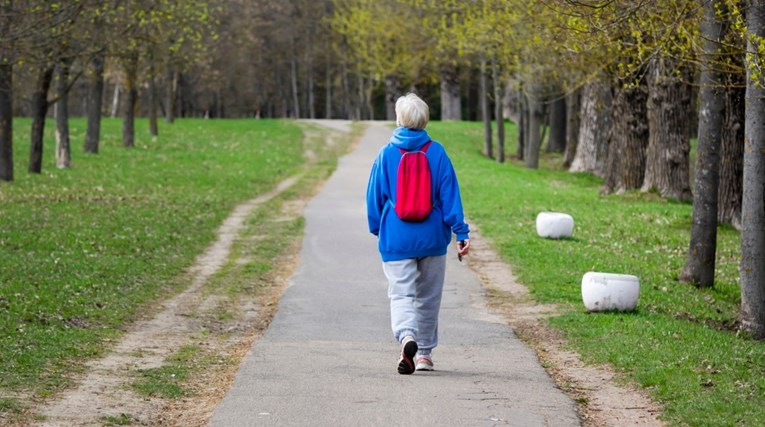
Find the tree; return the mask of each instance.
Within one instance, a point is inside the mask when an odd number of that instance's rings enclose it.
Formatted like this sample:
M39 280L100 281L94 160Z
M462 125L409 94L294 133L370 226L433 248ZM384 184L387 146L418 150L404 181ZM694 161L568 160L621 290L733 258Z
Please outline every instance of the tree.
M495 62L492 67L492 78L494 86L494 90L495 110L494 114L497 124L497 154L496 158L498 163L504 163L505 159L505 131L503 105L502 100L504 96L503 90L504 86L500 78L499 65Z
M524 162L526 167L534 169L538 168L539 162L539 158L542 142L542 135L541 130L543 126L544 116L544 96L540 81L532 81L529 79L524 85L525 90L528 122L527 120L526 127L524 149Z
M52 80L54 69L52 63L39 66L36 83L32 97L32 126L30 134L30 153L28 171L32 173L41 173L42 169L43 149L43 140L45 120L49 105L48 97L48 93Z
M13 0L0 1L0 181L10 181L14 180L13 155L13 97L12 93L13 81L13 45L5 36L11 34L14 18L12 14L13 6Z
M581 122L578 141L575 156L569 169L570 172L591 172L602 177L605 166L608 145L608 137L611 127L611 117L610 112L612 100L611 85L604 79L599 79L586 84L583 89L582 93L580 118Z
M479 96L481 108L481 115L484 126L484 145L483 154L489 158L493 158L493 150L492 135L491 112L488 95L488 82L487 61L485 57L481 57L480 68L480 73Z
M690 0L675 0L664 2L604 2L596 3L567 0L550 7L559 7L561 15L566 17L560 25L566 30L559 36L560 43L572 54L567 63L571 64L569 89L579 87L576 81L584 82L585 88L582 95L581 124L579 143L586 142L585 146L577 145L577 154L571 162L571 171L588 171L598 174L603 174L608 146L601 138L593 141L592 124L610 122L611 117L599 120L586 115L599 112L593 106L597 102L587 84L592 84L595 78L607 81L619 80L639 74L640 70L647 70L649 97L649 144L644 189L657 188L662 195L683 198L690 197L688 179L682 180L683 170L687 173L688 143L685 134L690 105L690 92L688 85L691 80L690 65L694 60L692 47L698 4ZM686 188L688 192L672 188L672 185ZM609 103L606 95L604 104ZM626 117L612 117L621 120Z
M726 76L725 104L721 144L718 201L718 224L730 224L739 231L741 230L741 216L743 185L744 132L745 112L746 74L741 62L743 73L732 73ZM734 57L743 57L743 54L735 54Z
M679 277L679 281L694 284L700 287L711 287L714 282L717 228L717 218L720 153L725 103L726 99L721 69L723 49L721 43L727 31L727 23L722 19L724 0L702 1L704 16L701 26L701 36L704 41L701 54L701 86L699 100L699 121L696 166L690 246L685 264Z
M56 66L59 61L70 62L78 46L75 37L74 26L85 4L85 0L74 0L64 4L35 1L24 3L21 13L33 22L36 27L29 35L28 40L31 46L24 52L31 67L36 70L37 79L32 98L32 126L30 134L30 153L28 171L32 173L41 173L43 154L43 140L45 121L49 106L55 102L47 99ZM68 136L59 134L59 141L67 140L62 144L58 144L62 151L56 153L57 158L68 156ZM62 77L67 79L61 88L62 96L69 90L67 70ZM68 133L68 129L59 129L59 132L64 131ZM63 117L60 124L69 119ZM62 165L69 162L62 161Z
M122 66L124 73L124 79L123 83L126 89L126 98L123 118L122 139L123 147L130 148L135 146L135 117L138 93L137 87L138 63L139 59L137 50L122 58Z
M547 147L547 151L550 152L562 153L565 151L566 143L567 122L566 111L566 99L563 95L554 98L550 105L550 134Z
M606 194L615 193L620 194L626 191L639 188L643 183L649 134L647 118L647 90L644 79L637 76L638 80L631 83L617 82L611 112L611 120L613 127L610 136L606 166L604 173L604 184L600 192Z
M97 154L99 150L101 115L104 86L104 76L105 52L102 48L94 54L91 60L90 65L87 117L87 130L84 145L84 151L90 153Z
M400 94L400 87L412 86L415 81L432 77L435 73L433 57L436 41L423 36L423 32L431 31L414 19L400 19L404 5L402 0L375 1L371 0L337 0L332 18L332 29L343 38L340 44L343 72L343 93L347 100L343 103L350 104L350 79L344 73L349 68L348 61L356 65L360 72L384 84L387 120L393 118L393 103ZM426 10L428 5L423 6ZM346 110L351 106L347 105Z
M441 120L447 121L454 120L462 120L462 115L460 89L460 66L454 62L449 63L442 64L440 69L441 113Z
M745 118L746 70L744 60L746 44L745 40L733 26L729 24L729 28L724 44L726 51L724 65L727 71L725 77L725 103L721 143L720 164L720 181L718 195L718 224L730 224L739 231L741 230L741 216L743 185L744 132ZM743 7L743 0L729 0L727 7L729 19L739 10Z
M56 167L60 169L71 167L71 157L69 127L68 99L70 76L70 70L72 59L68 58L62 58L56 68L56 93L57 101L54 107L54 114L56 123L55 142L55 159Z
M741 299L741 327L758 339L765 339L765 141L765 77L762 72L765 67L765 0L748 0L747 5L747 55L746 59L747 73L744 166L743 186L741 266L740 273Z
M689 201L692 197L689 180L690 127L691 97L691 70L685 65L669 57L658 57L651 60L647 76L649 93L648 104L649 142L647 153L646 171L642 191L656 190L662 197L670 197L680 201Z
M566 126L566 145L563 165L565 168L569 168L575 156L577 147L580 127L580 121L581 99L580 90L576 89L566 95L566 117L567 121Z

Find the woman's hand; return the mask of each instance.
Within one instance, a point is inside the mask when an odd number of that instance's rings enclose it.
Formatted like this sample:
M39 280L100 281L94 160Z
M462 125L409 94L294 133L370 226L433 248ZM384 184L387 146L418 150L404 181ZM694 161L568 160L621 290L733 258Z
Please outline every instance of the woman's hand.
M462 256L469 254L470 242L469 238L461 241L459 241L457 243L458 256L461 261Z

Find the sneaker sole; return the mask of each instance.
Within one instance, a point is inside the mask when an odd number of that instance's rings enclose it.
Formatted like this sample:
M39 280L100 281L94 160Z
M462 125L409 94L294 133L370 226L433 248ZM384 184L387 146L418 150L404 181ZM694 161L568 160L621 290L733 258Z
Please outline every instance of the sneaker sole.
M398 373L403 375L407 375L411 374L415 371L415 367L413 359L418 350L418 347L415 341L408 341L404 346L402 352L401 359L398 365Z
M415 370L418 371L433 371L434 369L435 368L431 365L423 364L419 365L417 365Z

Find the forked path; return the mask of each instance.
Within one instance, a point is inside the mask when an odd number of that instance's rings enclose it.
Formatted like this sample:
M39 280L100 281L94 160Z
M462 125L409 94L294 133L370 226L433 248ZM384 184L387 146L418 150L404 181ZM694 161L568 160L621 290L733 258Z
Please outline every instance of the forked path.
M364 196L369 169L378 149L389 139L391 129L378 125L369 126L355 151L340 160L339 167L316 198L305 209L306 227L299 265L282 298L278 312L265 335L256 343L242 363L232 388L217 407L210 422L212 426L310 425L315 426L361 425L550 426L574 426L580 424L573 401L557 388L533 351L521 343L503 319L487 310L479 277L450 252L440 323L440 346L433 352L437 370L405 376L397 374L398 344L393 340L389 325L387 287L374 237L367 232Z

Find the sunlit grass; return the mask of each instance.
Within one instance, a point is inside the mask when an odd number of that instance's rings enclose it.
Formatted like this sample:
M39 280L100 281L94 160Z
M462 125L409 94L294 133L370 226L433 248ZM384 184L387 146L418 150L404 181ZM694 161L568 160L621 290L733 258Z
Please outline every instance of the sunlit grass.
M138 120L138 138L134 149L124 149L120 144L120 121L104 120L102 144L99 155L86 155L81 150L86 121L79 119L71 121L73 166L69 171L54 168L52 133L48 125L43 173L37 176L26 172L29 120L15 120L15 182L0 185L0 391L23 391L46 397L68 382L84 358L101 354L109 340L117 338L124 324L140 315L149 303L187 283L178 280L214 237L217 228L235 205L273 188L276 183L297 172L303 163L302 130L292 122L260 120L224 121L183 120L160 128L160 138L150 139L143 130L147 122Z

